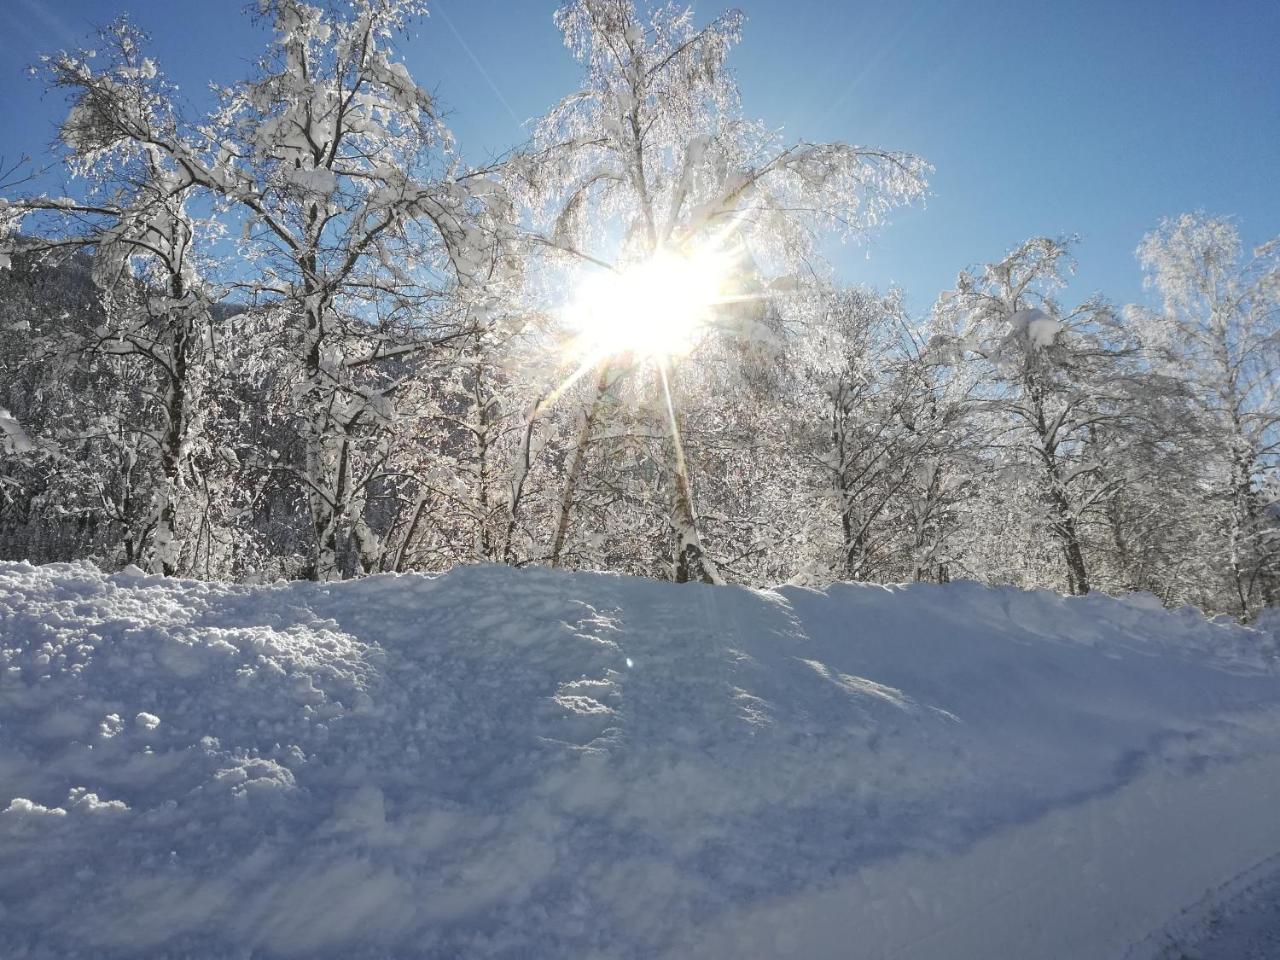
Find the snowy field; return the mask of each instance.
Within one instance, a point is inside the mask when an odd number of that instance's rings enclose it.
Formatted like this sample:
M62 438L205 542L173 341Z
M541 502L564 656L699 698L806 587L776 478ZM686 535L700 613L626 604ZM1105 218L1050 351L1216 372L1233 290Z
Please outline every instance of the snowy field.
M1139 960L1219 955L1232 914L1239 943L1265 944L1280 841L1280 694L1274 635L1159 607L1151 598L1068 597L964 584L759 591L664 584L612 576L469 566L437 578L380 576L336 585L227 586L100 572L89 565L0 566L0 958L47 958L736 957Z

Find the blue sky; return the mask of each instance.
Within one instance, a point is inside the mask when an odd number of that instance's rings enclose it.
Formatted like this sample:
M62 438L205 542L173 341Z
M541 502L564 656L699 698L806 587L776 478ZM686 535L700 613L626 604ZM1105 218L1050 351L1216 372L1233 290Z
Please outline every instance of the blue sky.
M733 57L748 114L784 128L793 138L846 141L916 151L937 167L925 208L901 212L868 244L835 249L838 272L849 281L903 285L913 310L922 311L965 265L995 258L1020 240L1037 233L1080 235L1079 272L1068 296L1078 299L1098 290L1123 303L1143 297L1133 249L1158 219L1196 208L1237 217L1246 242L1257 243L1280 232L1280 3L1252 0L1077 0L1034 2L928 0L742 0L748 19L743 43ZM439 0L403 48L414 76L451 108L450 122L465 153L479 161L522 140L524 123L575 86L577 71L552 24L553 0ZM236 0L10 0L9 30L0 37L0 155L41 154L66 108L22 73L39 52L77 44L97 25L124 11L153 35L155 57L198 107L208 81L229 82L246 73L264 38ZM728 5L697 0L698 16L708 18Z

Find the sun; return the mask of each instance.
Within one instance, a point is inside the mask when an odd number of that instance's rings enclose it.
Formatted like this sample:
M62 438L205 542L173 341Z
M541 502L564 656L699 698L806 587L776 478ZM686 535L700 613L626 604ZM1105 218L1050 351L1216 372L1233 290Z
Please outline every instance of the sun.
M566 323L575 335L575 349L587 355L606 356L629 354L639 359L657 359L686 355L695 348L706 332L715 305L725 302L725 286L729 277L730 257L718 251L684 254L663 250L643 261L619 269L594 271L582 278L563 314Z

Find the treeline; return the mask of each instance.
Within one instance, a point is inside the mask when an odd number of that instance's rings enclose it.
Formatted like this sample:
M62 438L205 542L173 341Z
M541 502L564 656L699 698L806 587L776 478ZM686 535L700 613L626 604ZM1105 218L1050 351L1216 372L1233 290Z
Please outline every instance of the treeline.
M210 115L187 119L137 29L122 21L104 30L93 52L63 53L46 60L46 80L71 103L58 148L76 189L71 198L7 191L0 219L0 556L42 562L80 558L208 579L336 578L483 561L612 570L662 578L749 583L974 579L1069 590L1150 590L1162 599L1250 617L1280 597L1280 243L1245 254L1229 220L1189 214L1158 225L1138 252L1161 309L1118 308L1098 297L1072 308L1055 298L1070 270L1069 240L1032 238L995 263L964 272L923 320L909 317L897 294L839 287L821 263L819 245L832 232L857 236L922 194L929 166L909 154L844 144L787 143L743 115L727 61L742 20L731 12L701 27L675 6L640 15L629 0L570 0L555 15L584 82L539 121L529 142L481 170L463 163L430 95L408 74L393 45L421 6L398 0L358 0L340 10L274 0L263 5L274 36L254 76L223 89ZM726 288L702 318L687 353L646 352L632 335L606 349L565 323L565 306L581 276L712 249L731 267Z

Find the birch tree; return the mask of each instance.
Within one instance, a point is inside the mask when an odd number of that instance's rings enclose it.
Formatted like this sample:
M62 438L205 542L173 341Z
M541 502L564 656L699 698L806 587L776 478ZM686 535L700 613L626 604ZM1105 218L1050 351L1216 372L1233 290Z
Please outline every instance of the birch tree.
M1262 605L1280 601L1280 522L1277 517L1277 479L1280 475L1280 237L1244 254L1236 226L1225 218L1186 214L1166 221L1145 237L1137 252L1149 286L1162 300L1162 310L1134 309L1156 366L1183 379L1192 391L1199 416L1199 442L1208 454L1203 476L1212 492L1205 521L1217 532L1215 553L1225 564L1232 604L1241 616L1251 616Z
M630 0L570 0L555 14L567 47L584 68L583 88L563 99L539 121L530 148L508 166L511 180L523 199L531 229L527 238L570 278L583 271L622 271L666 257L689 257L713 251L735 251L735 259L766 279L794 271L814 256L816 239L828 229L851 234L879 224L891 207L921 195L927 165L908 154L836 143L786 142L763 125L744 119L727 59L740 34L743 17L734 10L698 27L692 11L667 3L642 16ZM675 579L715 580L719 577L701 542L692 487L678 464L681 411L673 404L667 414L669 495ZM574 506L581 464L612 392L621 389L644 347L588 357L590 391L565 482L556 540ZM669 392L690 366L659 350L647 358L664 376ZM713 326L717 333L748 338L759 331L727 310ZM642 331L622 331L611 343L642 344ZM618 320L638 327L664 319L653 315Z

